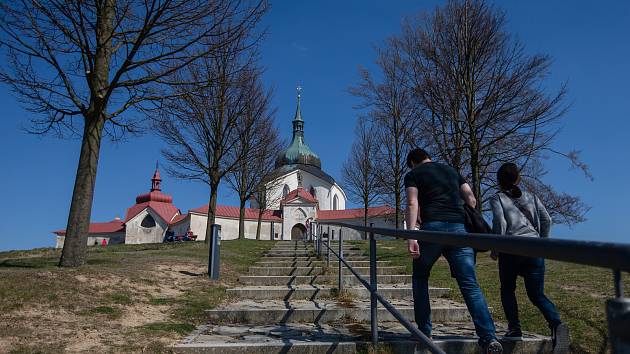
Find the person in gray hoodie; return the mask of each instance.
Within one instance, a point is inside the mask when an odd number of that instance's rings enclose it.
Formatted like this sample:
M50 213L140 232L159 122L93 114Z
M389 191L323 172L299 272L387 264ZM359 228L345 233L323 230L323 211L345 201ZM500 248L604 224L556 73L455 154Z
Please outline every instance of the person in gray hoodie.
M521 326L519 321L517 300L515 294L517 276L523 276L526 290L529 299L541 312L548 323L552 337L554 349L554 353L567 353L569 348L569 330L567 325L562 322L555 305L550 301L544 293L544 283L545 263L543 258L533 258L492 252L491 257L499 262L499 276L501 285L500 289L502 304L508 324L508 330L504 337L515 339L522 338ZM493 232L497 234L527 237L549 237L552 220L545 207L538 197L519 188L520 174L518 167L513 163L504 163L497 172L497 180L500 190L491 198L490 202L493 214Z

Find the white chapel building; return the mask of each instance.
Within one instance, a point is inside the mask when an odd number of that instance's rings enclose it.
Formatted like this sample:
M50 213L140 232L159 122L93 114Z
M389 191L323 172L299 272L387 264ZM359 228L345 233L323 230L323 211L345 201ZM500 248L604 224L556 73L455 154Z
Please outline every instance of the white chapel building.
M322 170L321 158L312 151L305 141L304 121L302 117L300 102L300 95L298 95L297 109L293 121L293 134L291 144L276 158L274 176L267 184L267 209L263 212L260 235L260 240L287 240L306 239L317 223L332 221L363 225L363 208L346 209L347 197L340 185L328 174ZM173 203L173 197L162 192L160 175L157 168L152 177L150 192L136 197L136 204L128 208L125 218L102 223L90 223L88 245L116 243L161 243L170 235L177 236L187 234L196 236L198 240L205 240L208 208L208 204L190 210L184 214ZM228 240L238 238L239 208L234 206L217 205L215 222L221 226L221 239ZM381 227L394 227L394 209L388 206L375 206L368 209L369 222ZM245 209L245 238L256 239L259 211L256 200L250 200L251 207ZM360 239L362 235L351 230L345 230L344 239ZM57 247L62 247L65 236L65 230L54 231L57 236ZM338 228L327 228L327 230L338 235Z

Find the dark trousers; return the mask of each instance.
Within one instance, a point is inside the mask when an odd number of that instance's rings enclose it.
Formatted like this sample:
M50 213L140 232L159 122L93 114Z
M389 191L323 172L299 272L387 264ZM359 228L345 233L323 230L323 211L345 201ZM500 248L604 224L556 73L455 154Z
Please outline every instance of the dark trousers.
M509 329L514 330L519 330L521 329L518 313L518 306L515 294L516 284L516 280L519 275L523 277L526 291L529 299L541 312L547 321L550 328L555 328L561 321L557 310L554 304L548 299L544 293L544 280L545 266L544 259L540 258L533 258L503 254L499 254L499 274L501 286L501 298L503 307L508 323Z
M490 340L495 339L495 327L484 296L479 286L476 278L473 249L468 247L454 247L422 242L420 246L420 258L413 260L413 272L412 279L414 306L415 320L418 327L425 335L431 335L432 328L428 281L431 269L440 255L444 255L449 264L452 275L456 279L474 324L481 345L487 344ZM426 222L423 226L424 230L455 232L465 232L463 224L443 222Z

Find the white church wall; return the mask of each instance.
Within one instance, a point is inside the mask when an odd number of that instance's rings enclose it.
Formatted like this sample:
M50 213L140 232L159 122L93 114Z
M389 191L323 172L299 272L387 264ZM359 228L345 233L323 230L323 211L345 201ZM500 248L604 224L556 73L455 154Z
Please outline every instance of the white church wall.
M168 225L166 221L162 218L150 208L146 208L141 212L126 223L126 231L125 244L132 244L155 243L162 243L165 235L165 231ZM149 213L155 221L155 226L148 228L141 226L142 221Z
M373 223L375 227L392 228L396 227L392 216L386 215L388 216L381 216L368 218L368 224ZM357 231L353 229L343 228L343 236L344 240L363 240L363 232ZM331 238L333 240L338 240L341 227L322 225L322 232L330 232ZM354 219L345 219L333 220L336 222L347 223L347 224L363 226L363 218L358 218ZM376 239L391 239L391 237L376 235ZM327 221L321 220L321 224Z
M284 205L283 212L283 228L284 232L282 235L282 240L291 240L291 231L294 226L299 223L306 227L306 221L309 219L316 219L316 208L312 204L300 203L291 203L293 204Z
M337 210L344 210L346 203L346 196L342 189L335 183L334 185L322 179L303 170L299 170L302 175L302 186L306 191L311 192L311 186L315 191L315 197L317 198L320 210L333 210L333 199L336 194L338 198L338 205ZM290 192L298 188L297 169L279 178L279 180L271 183L281 186L270 191L267 200L275 201L269 205L269 209L279 209L285 184L287 185ZM253 208L258 207L257 203L251 203Z
M233 240L238 238L238 232L239 220L232 218L218 217L215 219L217 224L221 226L221 240ZM190 228L194 235L197 235L197 240L205 240L205 236L207 219L206 215L191 214L190 219ZM245 220L245 239L256 239L257 220ZM271 226L272 222L263 220L261 223L261 227L260 240L270 240L271 234ZM281 237L282 233L282 223L277 221L273 222L274 234L278 233L278 237Z
M125 232L118 232L116 233L106 233L90 234L88 235L87 244L89 246L102 245L102 241L105 240L107 245L112 244L120 244L124 243L125 239ZM63 248L65 240L65 236L56 236L56 248Z

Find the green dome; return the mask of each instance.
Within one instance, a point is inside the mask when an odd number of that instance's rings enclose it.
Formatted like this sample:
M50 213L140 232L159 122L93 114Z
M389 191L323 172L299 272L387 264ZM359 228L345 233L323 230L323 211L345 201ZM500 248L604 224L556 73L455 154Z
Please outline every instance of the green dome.
M314 166L321 169L321 160L310 148L304 141L304 122L301 116L300 101L300 97L298 94L298 102L295 117L293 121L293 137L289 147L280 154L276 160L275 167L278 168L285 165L301 164Z

